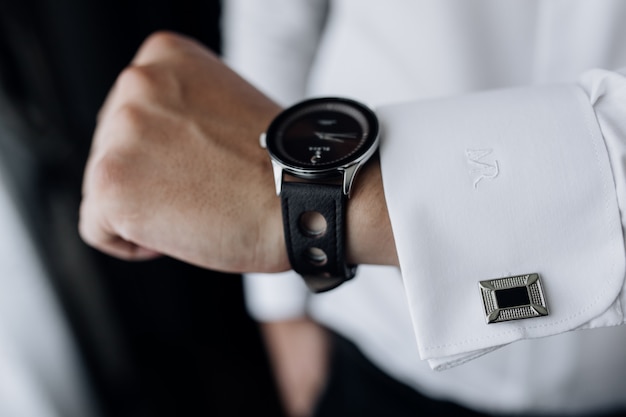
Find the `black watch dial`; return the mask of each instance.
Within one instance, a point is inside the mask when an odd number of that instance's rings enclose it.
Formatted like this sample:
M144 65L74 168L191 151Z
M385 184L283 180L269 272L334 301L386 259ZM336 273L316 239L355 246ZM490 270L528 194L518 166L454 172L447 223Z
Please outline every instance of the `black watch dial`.
M378 125L376 117L370 109L355 101L337 98L320 98L306 101L288 109L276 118L267 131L267 148L273 157L285 165L311 171L333 169L354 161L367 154L376 142L378 135Z

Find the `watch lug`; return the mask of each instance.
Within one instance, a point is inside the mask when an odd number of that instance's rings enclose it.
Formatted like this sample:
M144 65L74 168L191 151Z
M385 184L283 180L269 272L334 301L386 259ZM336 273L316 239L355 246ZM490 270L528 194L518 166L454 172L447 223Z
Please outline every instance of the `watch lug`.
M280 195L282 189L283 175L283 171L282 167L272 160L271 162L272 164L274 179L276 190L276 195Z
M350 197L351 190L355 176L361 165L362 164L355 164L344 168L343 173L343 192L346 196Z

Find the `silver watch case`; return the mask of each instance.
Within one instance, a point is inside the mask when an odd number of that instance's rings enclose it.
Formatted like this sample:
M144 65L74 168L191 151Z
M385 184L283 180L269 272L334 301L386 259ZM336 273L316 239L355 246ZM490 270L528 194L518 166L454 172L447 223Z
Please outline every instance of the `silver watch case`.
M279 158L268 149L267 139L267 135L271 128L260 135L260 144L262 148L267 149L271 160L277 196L280 195L285 174L298 178L308 180L323 180L340 179L344 195L350 197L352 187L355 177L360 169L372 156L377 151L380 140L380 130L379 125L373 110L363 104L346 99L334 98L319 98L304 101L293 107L300 106L308 102L317 101L339 101L359 106L362 111L368 112L369 130L369 134L373 137L369 146L363 149L352 158L339 165L326 168L322 167L305 167L287 163ZM281 115L289 111L294 107L284 111Z

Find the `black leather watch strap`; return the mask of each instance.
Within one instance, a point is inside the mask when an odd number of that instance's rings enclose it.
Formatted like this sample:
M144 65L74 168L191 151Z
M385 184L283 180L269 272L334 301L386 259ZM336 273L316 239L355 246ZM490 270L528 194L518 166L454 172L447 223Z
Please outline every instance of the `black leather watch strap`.
M293 269L303 277L310 290L317 293L332 289L355 276L356 266L347 265L345 258L345 223L347 198L343 192L341 185L317 184L294 182L283 182L281 194L284 228L289 258ZM326 229L319 231L309 230L303 214L320 213L326 221Z

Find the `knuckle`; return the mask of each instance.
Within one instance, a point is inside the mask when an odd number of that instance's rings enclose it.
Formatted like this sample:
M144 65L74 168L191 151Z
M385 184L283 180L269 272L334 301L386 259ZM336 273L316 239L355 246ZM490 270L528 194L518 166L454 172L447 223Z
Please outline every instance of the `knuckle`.
M145 108L140 105L132 103L125 103L118 108L112 116L113 120L112 122L118 130L124 135L124 140L129 141L140 136L139 134L149 125L150 116Z
M132 165L128 163L127 158L117 155L106 155L96 162L92 168L91 177L93 190L105 199L119 198L125 194L126 187L130 182L132 175L131 171Z
M127 94L154 94L159 88L159 79L157 71L152 67L148 65L132 65L122 70L117 79L118 89Z
M177 103L181 96L181 82L169 67L150 64L134 65L125 68L120 74L116 82L116 93L118 93L117 107L123 107L129 105L146 109L150 108L163 107L167 108L171 107L172 103Z
M149 35L144 42L144 48L154 48L159 50L166 49L177 49L184 42L184 38L180 35L166 30L159 30Z

